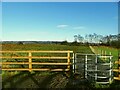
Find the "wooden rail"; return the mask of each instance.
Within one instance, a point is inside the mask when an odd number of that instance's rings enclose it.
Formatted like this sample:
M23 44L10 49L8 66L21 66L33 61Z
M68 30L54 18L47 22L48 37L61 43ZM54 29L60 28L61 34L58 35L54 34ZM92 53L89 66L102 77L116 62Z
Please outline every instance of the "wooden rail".
M29 72L34 71L69 71L70 69L70 65L71 65L70 61L72 58L73 51L69 51L69 50L67 51L0 51L1 54L11 54L9 57L8 55L4 56L5 55L0 56L1 59L7 59L7 61L2 60L2 62L0 62L1 65L2 63L2 66L7 65L28 65L28 68L12 68L8 67L10 68L4 68L3 66L2 70L11 71L31 71ZM51 68L33 68L33 65L48 65L46 66L51 65L49 66L54 65L54 66L59 65L59 66L62 65L62 66L65 65L68 67L66 69L58 68L53 69ZM31 54L36 53L37 53L37 55L42 53L46 53L44 54L49 53L47 54L52 53L54 53L54 55L59 53L59 55L62 53L67 55L65 56L51 56L53 55L49 56L34 56ZM37 61L37 59L41 59L42 60L44 61L44 59L47 59L48 61L52 59L55 61L58 60L56 61L61 60L65 60L67 61L63 63L59 62L52 62L51 64L51 62L34 62L33 59L36 59L36 60ZM28 61L23 61L19 62L14 60L15 61L9 61L12 59L18 59L16 60L23 59L28 59ZM17 53L23 53L21 54L26 53L29 55L25 56L18 56ZM12 55L13 54L15 55Z
M120 80L120 54L119 57L118 61L115 61L115 64L118 64L118 69L113 69L113 71L118 73L118 77L114 77L115 80Z

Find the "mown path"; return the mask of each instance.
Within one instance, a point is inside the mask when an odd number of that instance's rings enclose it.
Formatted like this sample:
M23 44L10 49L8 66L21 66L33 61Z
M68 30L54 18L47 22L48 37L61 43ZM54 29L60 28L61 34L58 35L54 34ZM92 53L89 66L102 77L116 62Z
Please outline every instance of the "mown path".
M93 53L96 53L95 49L91 46L89 46L89 47Z

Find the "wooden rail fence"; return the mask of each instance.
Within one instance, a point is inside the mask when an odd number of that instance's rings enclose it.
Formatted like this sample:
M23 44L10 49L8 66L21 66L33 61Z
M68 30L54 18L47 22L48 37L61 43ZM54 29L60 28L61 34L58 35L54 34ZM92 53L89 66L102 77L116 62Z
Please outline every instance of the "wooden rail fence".
M118 64L118 69L113 69L113 71L118 73L118 76L113 78L116 80L120 80L120 54L118 60L119 61L115 61L115 64Z
M0 57L1 61L0 63L2 66L2 70L13 71L31 71L29 72L34 71L68 71L70 70L70 66L71 64L70 60L74 58L72 56L73 52L74 51L0 51ZM45 66L43 65L51 66L49 65L53 66L60 65L58 66L62 65L62 66L66 65L68 67L64 69L58 68L53 69L51 68L33 68L33 65L40 65ZM13 68L9 67L11 65L28 65L28 68ZM37 61L37 59L39 59L45 61L43 60L48 60L48 61L52 59L53 61L53 62L35 62L34 63L33 59L36 59L36 60ZM54 54L50 56L42 56L39 54L43 54L41 53ZM65 60L67 61L63 63L59 62L55 62L55 61L59 61L57 60ZM28 61L15 61L15 58L17 60L21 59L25 59ZM19 56L19 53L25 54L26 52L26 56L22 55L24 56ZM58 56L61 54L65 54L65 56ZM5 65L9 65L7 68L3 67ZM37 56L32 55L35 53L37 53ZM12 58L14 61L10 61ZM6 55L4 54L10 54L8 55L4 56ZM57 54L59 53L59 55L56 55ZM54 56L55 54L56 56Z

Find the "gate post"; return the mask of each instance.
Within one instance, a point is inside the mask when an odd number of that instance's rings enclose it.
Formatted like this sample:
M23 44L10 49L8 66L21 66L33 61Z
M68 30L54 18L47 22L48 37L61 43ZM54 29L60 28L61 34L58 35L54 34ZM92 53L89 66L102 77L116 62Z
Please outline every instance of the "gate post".
M32 69L32 54L33 53L29 52L29 70L31 73Z
M67 69L71 70L70 69L70 52L68 50L67 59L68 57L67 62L68 64Z
M87 80L87 55L85 55L85 77Z

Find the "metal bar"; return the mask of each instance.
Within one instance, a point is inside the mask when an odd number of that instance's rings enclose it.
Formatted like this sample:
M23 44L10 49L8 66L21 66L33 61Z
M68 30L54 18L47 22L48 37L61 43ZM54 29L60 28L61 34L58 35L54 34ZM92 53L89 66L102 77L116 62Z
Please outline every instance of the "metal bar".
M80 53L76 53L76 55L83 55L81 56L85 55L83 56L88 55L86 56L93 55L100 55L98 54L86 54Z
M73 61L72 59L73 63L73 73L75 73L75 63L74 52L73 54Z
M97 78L99 78L104 79L109 77L101 76L97 76Z
M111 84L112 78L112 69L111 71L112 65L112 61L111 63L112 57L108 58L111 60L109 60L110 62L110 70L109 74L110 76L109 81Z
M86 70L89 72L110 72L110 70Z
M104 58L109 58L114 56L99 56L97 57Z
M97 63L97 65L110 65L110 63ZM111 64L112 64L112 63L111 62Z
M97 70L97 56L96 54L95 65L95 70ZM95 72L95 81L97 81L97 72Z
M109 84L109 82L95 82L98 84Z
M85 55L85 77L87 80L87 55Z

